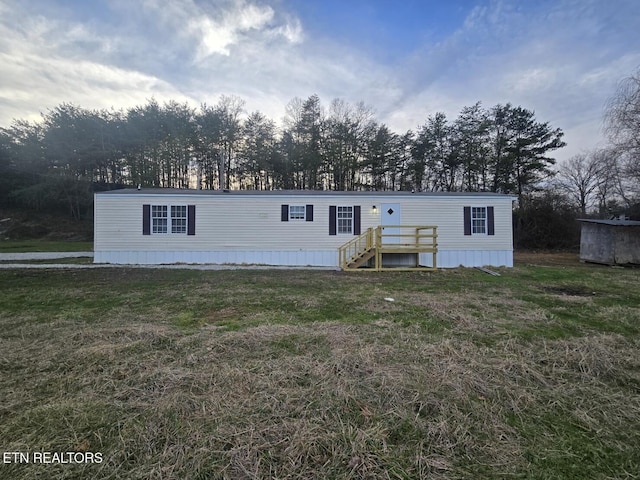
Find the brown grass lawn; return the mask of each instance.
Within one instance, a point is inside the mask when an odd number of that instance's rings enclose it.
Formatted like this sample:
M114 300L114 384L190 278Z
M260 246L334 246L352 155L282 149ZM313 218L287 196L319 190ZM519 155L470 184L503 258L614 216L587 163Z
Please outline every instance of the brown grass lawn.
M500 269L498 278L471 268L411 273L345 273L313 271L211 271L111 269L66 271L0 271L0 453L73 452L101 454L102 463L0 463L0 479L98 479L301 479L324 478L367 479L558 478L638 479L640 464L640 270L585 265L564 256L522 254L513 269Z
M594 266L594 264L586 264L579 261L579 252L555 251L541 251L522 250L514 252L514 262L518 265L542 265L559 267L566 266L578 267L581 265L589 267Z

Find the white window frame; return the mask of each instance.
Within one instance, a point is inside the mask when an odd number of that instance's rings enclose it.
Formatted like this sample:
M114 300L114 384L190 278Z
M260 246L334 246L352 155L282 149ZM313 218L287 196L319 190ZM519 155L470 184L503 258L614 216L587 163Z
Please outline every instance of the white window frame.
M150 208L150 212L151 234L162 235L187 235L188 231L188 205L154 204Z
M168 205L151 205L151 234L166 234L168 231Z
M187 232L188 215L187 210L187 205L170 205L171 219L171 234L186 234Z
M288 209L289 219L291 221L306 221L306 205L289 205Z
M354 206L337 206L336 211L336 233L340 235L353 235L354 219Z
M485 206L471 206L470 223L471 221L471 235L488 235L488 208Z

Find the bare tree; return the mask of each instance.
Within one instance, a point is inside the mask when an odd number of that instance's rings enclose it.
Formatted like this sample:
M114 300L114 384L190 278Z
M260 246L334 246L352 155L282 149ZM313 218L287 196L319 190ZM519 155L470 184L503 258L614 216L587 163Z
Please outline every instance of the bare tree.
M593 152L577 154L570 158L559 167L559 177L560 183L563 189L569 196L578 208L583 216L595 205L600 187L604 180L603 174L605 165L602 160L605 158Z
M640 68L636 73L626 78L619 83L616 93L611 98L608 103L605 118L605 129L611 141L622 160L623 174L634 182L630 185L633 193L640 193Z
M555 183L565 194L579 210L581 215L587 215L591 210L603 215L609 215L619 208L620 204L629 206L633 203L629 193L629 186L627 180L620 167L620 161L615 149L609 148L597 149L573 156L560 165Z
M605 148L592 151L593 160L600 165L600 180L598 183L596 195L598 206L598 210L600 214L609 215L616 209L621 201L623 205L630 206L632 202L629 196L630 192L629 183L627 178L622 171L620 157L615 148Z

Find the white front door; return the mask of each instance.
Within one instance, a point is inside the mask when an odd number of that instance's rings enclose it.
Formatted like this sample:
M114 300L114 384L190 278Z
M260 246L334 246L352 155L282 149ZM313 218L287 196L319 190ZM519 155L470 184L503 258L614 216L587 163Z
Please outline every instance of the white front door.
M401 205L397 203L384 203L381 207L381 224L383 227L388 226L401 226ZM402 238L397 236L389 237L385 235L398 235L401 233L399 228L383 228L382 232L384 236L383 239L383 244L394 243L401 243Z

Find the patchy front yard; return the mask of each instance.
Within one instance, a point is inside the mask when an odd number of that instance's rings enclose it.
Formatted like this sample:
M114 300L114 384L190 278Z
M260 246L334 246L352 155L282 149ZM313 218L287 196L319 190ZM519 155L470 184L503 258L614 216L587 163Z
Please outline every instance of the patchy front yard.
M213 271L110 269L66 271L0 270L0 443L1 452L100 452L101 463L0 463L0 478L231 478L635 478L640 466L640 271L552 261L543 256L530 256L496 278L470 268L416 273L352 273L305 271Z

